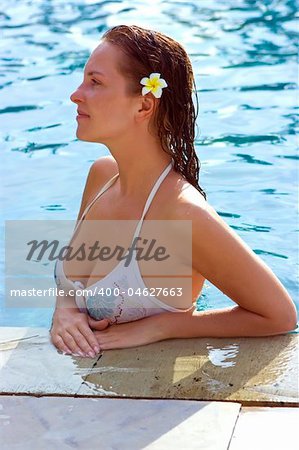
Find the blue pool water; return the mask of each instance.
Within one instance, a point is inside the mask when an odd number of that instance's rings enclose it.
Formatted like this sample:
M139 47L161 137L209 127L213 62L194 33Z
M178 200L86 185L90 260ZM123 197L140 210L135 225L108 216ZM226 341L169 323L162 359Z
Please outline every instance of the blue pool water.
M298 158L296 146L296 129L297 123L296 12L299 6L295 1L263 0L236 0L152 1L38 0L2 0L0 8L0 26L3 34L0 43L1 70L0 75L0 126L3 193L3 213L1 229L4 230L4 220L20 219L53 220L76 218L87 173L92 161L109 152L105 147L76 140L75 106L69 101L69 95L80 82L85 61L98 40L101 33L111 26L124 23L154 28L168 34L183 44L191 57L196 75L200 106L198 122L197 152L201 161L200 183L207 193L209 202L218 213L273 270L298 305L298 224L297 220ZM53 309L14 309L4 307L4 276L2 278L1 326L49 326ZM233 305L231 301L207 281L198 306L204 309ZM4 253L2 248L0 269L4 274Z

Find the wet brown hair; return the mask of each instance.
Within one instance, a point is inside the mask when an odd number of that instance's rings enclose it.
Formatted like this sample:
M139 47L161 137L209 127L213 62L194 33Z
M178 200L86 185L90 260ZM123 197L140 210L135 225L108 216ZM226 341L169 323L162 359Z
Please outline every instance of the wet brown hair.
M130 80L129 89L131 94L140 95L142 87L140 81L143 77L147 77L153 72L161 73L161 77L166 80L168 87L163 90L155 117L155 122L162 148L174 161L174 169L178 172L206 198L206 194L198 184L199 177L200 163L195 151L194 145L196 120L198 112L198 100L191 62L184 48L177 42L171 38L159 32L135 26L119 25L107 30L102 37L103 40L115 45L123 51L127 57L121 61L120 70L123 75ZM193 91L196 102L196 112L192 98Z

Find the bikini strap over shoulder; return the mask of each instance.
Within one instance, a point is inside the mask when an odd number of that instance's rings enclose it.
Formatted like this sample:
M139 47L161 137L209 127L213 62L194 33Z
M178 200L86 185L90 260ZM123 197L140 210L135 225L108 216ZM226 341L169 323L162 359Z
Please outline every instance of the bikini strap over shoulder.
M155 195L161 184L168 174L174 165L174 161L173 158L167 167L166 167L157 180L150 193L147 200L140 220L137 225L132 241L133 242L135 238L139 235L143 220L146 214ZM87 213L96 200L111 186L119 175L118 173L110 179L101 189L95 197L85 209L81 217L78 221L76 225L73 234L73 237L79 225L84 218Z
M113 184L115 180L119 175L119 173L118 173L110 179L100 190L96 196L94 198L87 206L84 211L77 223L73 233L75 233L76 230L81 222L84 218L91 207L100 196Z
M135 238L138 237L140 232L143 221L144 218L157 191L164 180L173 167L174 163L174 162L173 158L170 164L169 164L161 174L154 185L149 195L147 200L140 220L137 225L131 244L132 244Z

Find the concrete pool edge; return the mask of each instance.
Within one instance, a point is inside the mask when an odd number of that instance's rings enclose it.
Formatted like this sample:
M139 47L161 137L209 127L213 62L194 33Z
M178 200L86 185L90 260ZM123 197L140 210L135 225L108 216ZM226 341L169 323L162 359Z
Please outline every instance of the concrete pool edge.
M107 351L96 358L81 358L59 354L49 340L49 332L47 328L0 327L0 364L1 370L0 395L29 395L37 397L49 396L126 398L139 399L164 399L237 402L245 406L298 406L298 335L291 334L262 338L210 338L170 340L130 349Z
M222 402L151 400L92 398L79 399L74 397L40 398L19 395L19 396L0 396L1 418L1 441L3 450L40 448L51 450L58 445L61 450L76 448L87 450L100 448L110 448L126 450L138 450L142 448L154 450L187 448L191 450L203 449L208 450L245 450L270 448L276 450L283 448L294 448L298 441L297 426L299 412L298 408L265 408L243 407L240 403Z

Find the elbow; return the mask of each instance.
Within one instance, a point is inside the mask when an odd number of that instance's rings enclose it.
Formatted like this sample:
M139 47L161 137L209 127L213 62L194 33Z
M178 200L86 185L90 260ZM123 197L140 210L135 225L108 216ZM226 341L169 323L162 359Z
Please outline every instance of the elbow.
M290 332L295 330L297 327L297 322L298 324L297 317L297 313L294 317L285 323L285 327L284 327L286 332Z
M287 331L292 331L296 329L297 327L298 319L297 310L295 305L292 300L292 302L289 305L288 310L287 308L287 313L285 321L285 325L287 328L286 332Z
M273 328L273 332L276 334L284 334L293 331L297 328L297 324L298 320L296 308L294 304L291 304L289 309L283 313L285 314L281 314L279 318L273 319L272 320Z
M277 334L284 334L293 331L297 328L297 321L295 321L290 322L284 322L280 324L279 325L277 328Z

